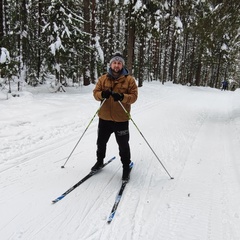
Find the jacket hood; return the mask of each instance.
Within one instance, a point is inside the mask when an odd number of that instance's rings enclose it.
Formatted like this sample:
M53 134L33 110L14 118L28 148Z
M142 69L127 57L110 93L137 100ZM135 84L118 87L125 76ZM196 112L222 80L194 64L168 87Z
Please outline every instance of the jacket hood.
M129 75L128 72L129 71L125 68L122 69L118 77L117 78L113 76L112 71L112 70L110 67L108 70L108 75L110 78L115 80L116 79L123 75L125 76Z

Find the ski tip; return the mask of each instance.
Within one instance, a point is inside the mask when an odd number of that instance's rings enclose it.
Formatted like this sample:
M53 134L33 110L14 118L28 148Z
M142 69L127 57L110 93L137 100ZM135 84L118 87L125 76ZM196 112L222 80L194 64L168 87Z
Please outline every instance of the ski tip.
M115 159L116 159L116 156L114 156L108 160L109 163Z
M58 202L59 201L66 196L62 195L61 196L53 200L52 201L53 204Z
M131 161L129 165L129 166L131 169L134 165L135 164Z
M57 198L53 200L52 201L53 205L54 204L60 201L63 197L64 196L62 196Z
M115 215L115 212L117 211L112 211L114 212L111 212L110 216L108 218L107 222L109 225L112 221Z

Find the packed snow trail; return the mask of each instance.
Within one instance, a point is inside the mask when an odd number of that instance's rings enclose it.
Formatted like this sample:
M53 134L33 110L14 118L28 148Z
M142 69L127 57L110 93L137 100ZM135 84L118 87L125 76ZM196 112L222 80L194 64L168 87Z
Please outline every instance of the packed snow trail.
M18 239L31 240L57 240L61 239L76 240L162 240L240 240L240 209L239 205L240 193L240 98L239 90L232 92L222 92L215 89L180 86L169 83L162 85L157 82L152 82L139 89L139 99L133 106L131 115L139 128L175 180L171 181L133 124L130 125L132 160L135 164L128 184L111 225L106 224L107 219L121 182L122 169L119 158L98 174L77 188L66 198L55 205L50 204L52 199L77 182L89 172L90 168L95 162L97 118L93 123L64 169L60 167L76 143L79 137L99 105L92 98L92 85L83 89L61 94L53 94L41 93L41 88L35 93L0 103L1 108L5 113L0 120L0 136L3 143L0 147L1 158L0 167L0 210L2 218L0 220L0 235L2 240L14 240ZM119 153L113 136L108 145L107 158ZM18 136L14 139L13 135L17 130Z

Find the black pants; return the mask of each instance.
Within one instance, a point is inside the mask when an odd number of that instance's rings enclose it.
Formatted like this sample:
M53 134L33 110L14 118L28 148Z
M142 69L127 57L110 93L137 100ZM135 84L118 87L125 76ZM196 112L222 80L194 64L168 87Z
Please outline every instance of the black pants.
M119 154L124 168L128 168L131 161L130 149L129 142L129 121L123 122L116 122L99 119L98 129L97 148L97 160L102 162L105 157L107 143L112 133L114 132L116 140L118 144L119 150Z

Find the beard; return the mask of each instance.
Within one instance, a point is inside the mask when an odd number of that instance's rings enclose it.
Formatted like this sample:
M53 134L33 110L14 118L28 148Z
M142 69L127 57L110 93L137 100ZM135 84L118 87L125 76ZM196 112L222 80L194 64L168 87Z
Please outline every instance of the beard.
M116 68L112 69L113 74L118 74L123 70L120 68Z

